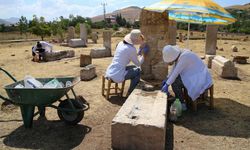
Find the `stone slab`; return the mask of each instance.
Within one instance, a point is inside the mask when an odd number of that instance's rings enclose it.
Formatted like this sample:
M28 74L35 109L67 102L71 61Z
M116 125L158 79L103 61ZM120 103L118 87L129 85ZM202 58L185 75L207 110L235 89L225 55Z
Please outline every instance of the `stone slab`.
M167 122L166 118L167 114L167 99L166 94L159 91L147 92L140 89L135 89L123 105L112 121L111 129L112 141L112 146L114 149L129 150L150 150L154 149L161 150L165 150L165 142L166 126Z
M94 79L97 75L96 74L96 70L95 65L94 67L91 63L90 65L83 67L80 72L80 77L82 81L88 81Z
M54 51L49 53L45 53L45 55L44 60L47 61L52 61L59 60L65 58L70 58L75 56L75 54L74 50L64 50L60 51Z
M110 55L110 51L105 48L106 47L102 47L100 48L95 48L91 49L90 56L93 58L98 58L109 57Z
M238 69L237 69L232 61L221 56L215 56L213 60L212 61L212 69L220 76L224 78L237 78L238 76Z
M78 47L86 47L86 43L81 39L70 39L68 43L68 46L73 48Z

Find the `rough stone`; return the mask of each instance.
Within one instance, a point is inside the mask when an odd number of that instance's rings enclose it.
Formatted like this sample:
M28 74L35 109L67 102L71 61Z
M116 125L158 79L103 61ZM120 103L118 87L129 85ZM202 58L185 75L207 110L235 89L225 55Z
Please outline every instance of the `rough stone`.
M87 29L85 24L80 24L80 38L84 41L85 45L88 43L87 38L88 40L87 33Z
M44 61L52 61L59 60L65 58L70 58L75 56L75 51L73 50L64 50L60 51L54 51L49 53L45 53Z
M67 42L69 42L69 40L74 39L75 35L75 28L73 26L69 26L71 27L68 27L68 33Z
M92 59L90 55L85 55L81 54L80 57L80 67L84 67L92 63Z
M93 32L92 34L91 32L91 38L94 44L95 43L96 45L98 38L98 37L97 33Z
M109 54L108 53L107 57L112 55L111 52L111 37L112 35L110 31L104 31L103 34L103 46L105 47Z
M69 47L75 48L76 47L86 47L86 43L81 39L73 39L69 40L69 44L68 42Z
M162 80L166 77L167 73L165 68L153 69L153 66L157 64L162 61L162 50L165 45L170 44L175 44L176 42L176 23L174 22L169 22L167 13L160 13L144 10L142 10L140 16L141 30L150 49L148 54L145 58L144 62L141 67L142 68L142 72L141 77L145 80L152 79L154 78L154 74L156 74L160 71L166 73L161 76L161 78L157 78L156 80ZM170 29L174 30L170 33L169 31ZM159 70L161 69L165 69L163 71Z
M212 60L214 59L215 55L206 55L205 58L205 63L206 63L208 68L212 68Z
M215 56L213 60L212 61L212 69L220 76L224 78L237 78L238 74L238 69L237 69L232 61L221 56Z
M179 33L179 42L183 42L183 34L181 33Z
M233 62L235 62L239 64L247 64L247 59L249 59L249 57L247 56L233 56Z
M90 65L83 67L81 71L80 72L80 77L82 81L88 81L94 79L97 75L96 74L96 70L95 65L94 67L91 63Z
M232 52L238 52L238 49L234 44L231 48Z
M95 48L91 49L90 56L93 58L98 58L109 57L110 55L110 51L108 50L104 47L100 48Z
M167 99L166 94L159 91L149 92L144 91L140 89L135 89L123 105L112 121L111 130L112 142L112 146L114 149L131 150L153 150L151 149L164 150L165 148L165 139L166 127L167 121L166 123L167 109Z
M207 25L206 34L206 39L205 54L210 55L216 55L217 38L218 27L220 26L214 25Z

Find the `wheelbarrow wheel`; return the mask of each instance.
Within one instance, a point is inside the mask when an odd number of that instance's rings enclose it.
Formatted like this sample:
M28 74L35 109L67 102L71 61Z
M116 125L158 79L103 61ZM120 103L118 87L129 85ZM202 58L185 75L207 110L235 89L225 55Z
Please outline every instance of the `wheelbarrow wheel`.
M84 110L75 112L71 111L63 111L58 109L57 112L60 119L61 120L65 122L66 124L71 125L75 125L81 121L84 116L84 111L82 111ZM72 109L72 108L69 101L71 101L75 108L78 109L82 109L82 107L79 103L79 102L73 99L69 99L71 100L65 100L61 102L60 103L58 107L64 109Z

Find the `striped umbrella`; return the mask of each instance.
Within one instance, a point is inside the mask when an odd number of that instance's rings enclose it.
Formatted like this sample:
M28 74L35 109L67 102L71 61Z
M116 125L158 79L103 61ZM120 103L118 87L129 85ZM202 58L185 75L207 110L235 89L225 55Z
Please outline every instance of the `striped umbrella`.
M227 25L233 23L237 20L231 16L225 9L217 4L211 0L163 0L157 3L156 3L144 8L145 9L151 11L161 12L168 11L169 19L174 20L178 22L187 22L188 24L188 40L189 38L190 23L201 24Z

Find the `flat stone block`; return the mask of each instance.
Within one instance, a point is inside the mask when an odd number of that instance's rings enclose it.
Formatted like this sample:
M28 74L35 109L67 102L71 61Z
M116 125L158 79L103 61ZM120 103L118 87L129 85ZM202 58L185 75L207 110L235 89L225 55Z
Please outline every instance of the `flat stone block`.
M59 60L65 58L70 58L75 56L75 54L74 50L64 50L60 51L54 51L49 53L45 53L45 57L44 60L47 61L52 61Z
M114 149L129 150L165 150L165 137L166 129L167 103L167 99L166 94L159 91L147 92L140 89L135 89L123 105L112 121L111 131L112 141L112 146Z
M93 58L97 58L110 57L110 51L108 50L104 47L100 48L95 48L91 49L90 56Z
M80 67L84 67L92 63L92 59L90 55L82 55L84 54L80 55Z
M220 76L224 78L237 78L238 76L238 69L237 69L232 61L221 56L216 56L212 61L212 69Z
M72 48L79 47L86 47L86 42L84 40L80 39L70 39L68 43L69 47L74 47Z
M96 71L95 66L94 66L90 64L90 65L83 67L83 68L80 72L80 77L82 81L88 81L94 79L97 75L96 76Z

